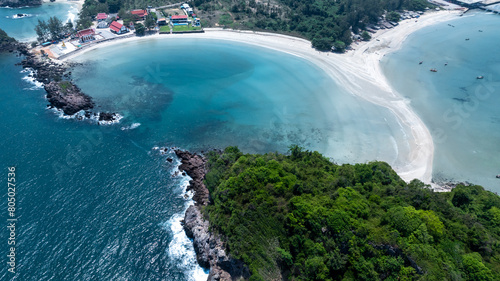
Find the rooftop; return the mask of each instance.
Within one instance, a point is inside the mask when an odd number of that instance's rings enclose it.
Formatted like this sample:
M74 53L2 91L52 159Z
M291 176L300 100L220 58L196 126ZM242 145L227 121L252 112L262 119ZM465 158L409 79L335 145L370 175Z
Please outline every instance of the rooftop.
M123 26L123 25L117 22L118 21L113 21L110 25L110 29L116 32L119 32Z
M171 19L186 19L189 17L186 15L173 15L172 14Z
M107 19L108 15L105 13L98 13L96 17L97 20Z

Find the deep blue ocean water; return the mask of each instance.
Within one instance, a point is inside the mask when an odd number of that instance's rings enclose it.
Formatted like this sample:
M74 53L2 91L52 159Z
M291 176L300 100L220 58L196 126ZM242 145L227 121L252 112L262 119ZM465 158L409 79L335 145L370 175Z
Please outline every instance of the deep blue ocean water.
M433 170L433 178L437 181L467 181L482 185L486 188L496 192L500 192L500 180L494 177L500 173L500 33L500 15L473 11L463 16L451 21L434 25L415 32L404 43L401 49L387 56L382 62L384 71L388 79L399 92L411 100L411 105L427 125L433 136L435 147L435 154ZM432 73L430 68L436 68L438 72ZM476 78L483 75L483 79Z

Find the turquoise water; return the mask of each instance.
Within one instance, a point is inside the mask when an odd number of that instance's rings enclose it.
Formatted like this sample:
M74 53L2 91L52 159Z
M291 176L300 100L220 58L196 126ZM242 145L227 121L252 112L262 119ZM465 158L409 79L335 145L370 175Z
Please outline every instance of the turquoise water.
M398 149L396 142L404 138L399 126L390 112L344 92L320 70L306 61L290 55L262 48L225 41L202 39L175 39L161 37L159 38L125 43L91 51L78 57L85 64L72 70L75 81L85 92L90 93L103 109L119 112L124 115L123 124L142 123L134 134L141 134L144 139L161 140L191 149L223 148L230 145L238 145L243 151L262 153L273 151L286 152L289 144L298 144L310 149L320 151L340 162L362 162L380 159L392 164L400 162L400 153L407 149L402 143Z
M207 273L197 265L192 244L182 229L180 221L191 200L184 197L187 179L174 175L177 163L166 162L167 156L160 155L154 146L178 146L195 150L236 145L249 152L286 151L289 144L298 143L309 149L336 152L352 162L352 157L369 159L378 155L388 155L397 160L397 154L392 146L388 151L381 142L389 142L398 128L397 123L392 127L383 119L392 120L389 112L340 91L336 85L318 69L301 59L269 50L221 41L197 40L149 40L92 51L81 57L91 59L74 70L75 81L86 92L94 96L101 110L118 111L124 115L120 125L98 126L90 122L62 119L45 107L44 91L23 79L26 75L16 63L20 60L12 54L0 55L0 117L2 121L2 148L0 163L4 170L1 179L7 181L6 167L16 166L18 214L17 235L17 280L205 280ZM5 269L0 272L0 280L7 280L11 275ZM8 232L1 231L0 241L7 241ZM7 202L7 193L0 194L0 202ZM2 211L1 220L6 221L7 213ZM1 249L6 254L8 245L4 243Z
M10 8L0 8L0 28L7 32L8 35L14 37L18 40L23 41L32 41L36 40L36 34L34 29L39 20L48 20L51 16L56 16L64 22L70 20L74 23L78 12L76 4L67 2L56 2L52 3L44 3L43 5L36 7ZM18 18L14 18L12 17L19 13L32 15L30 17Z
M391 54L383 60L384 71L395 88L403 95L411 99L411 105L421 117L433 134L435 146L435 152L433 176L436 181L467 181L482 185L489 190L500 192L500 181L494 177L500 173L500 39L498 32L500 28L500 16L481 12L473 12L455 20L425 28L411 35L400 50ZM436 68L438 72L429 72L430 68ZM484 79L476 79L477 76L484 76Z

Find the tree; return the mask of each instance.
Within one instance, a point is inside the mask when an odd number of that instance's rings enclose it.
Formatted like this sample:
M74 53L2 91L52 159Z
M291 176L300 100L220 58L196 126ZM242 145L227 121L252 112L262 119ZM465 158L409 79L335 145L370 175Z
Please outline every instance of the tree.
M361 36L364 42L365 41L369 41L371 39L371 35L366 31L363 31L361 35Z
M39 18L38 23L35 27L35 33L36 31L38 41L43 42L47 40L48 38L48 28L47 24L44 20L40 20Z
M145 27L149 30L154 28L156 25L156 21L155 21L153 16L148 14L145 19L144 23Z
M54 40L58 40L63 32L63 26L62 21L58 18L54 16L55 17L50 17L47 24L51 39Z
M386 19L389 21L395 22L399 22L401 17L402 16L398 13L394 11L389 12L386 16Z
M136 35L141 36L143 36L145 33L145 29L146 29L144 25L140 23L137 23L135 26L135 31Z
M463 261L462 262L463 268L468 280L485 281L494 280L491 270L484 265L482 261L481 255L475 252L468 254L462 256Z
M333 47L335 52L337 52L341 53L345 52L346 44L342 41L338 40L334 42Z
M321 51L330 51L332 47L332 45L331 41L327 38L316 37L312 39L312 44L313 48L314 48Z

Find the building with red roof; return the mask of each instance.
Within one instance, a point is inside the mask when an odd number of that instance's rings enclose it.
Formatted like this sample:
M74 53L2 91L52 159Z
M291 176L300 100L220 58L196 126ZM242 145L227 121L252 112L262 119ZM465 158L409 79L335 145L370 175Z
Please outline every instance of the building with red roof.
M98 22L106 20L108 17L109 16L105 13L98 13L96 17L96 19Z
M91 28L83 30L77 32L77 34L76 34L79 39L80 42L83 43L95 40L95 30Z
M141 18L143 18L148 15L148 14L146 10L142 10L138 9L140 10L133 10L132 9L131 14L139 16Z
M172 15L170 18L171 23L174 25L187 25L188 23L188 16L186 15Z
M121 24L116 21L113 21L110 25L110 30L114 33L118 34L122 34L128 32L128 31L127 27Z

